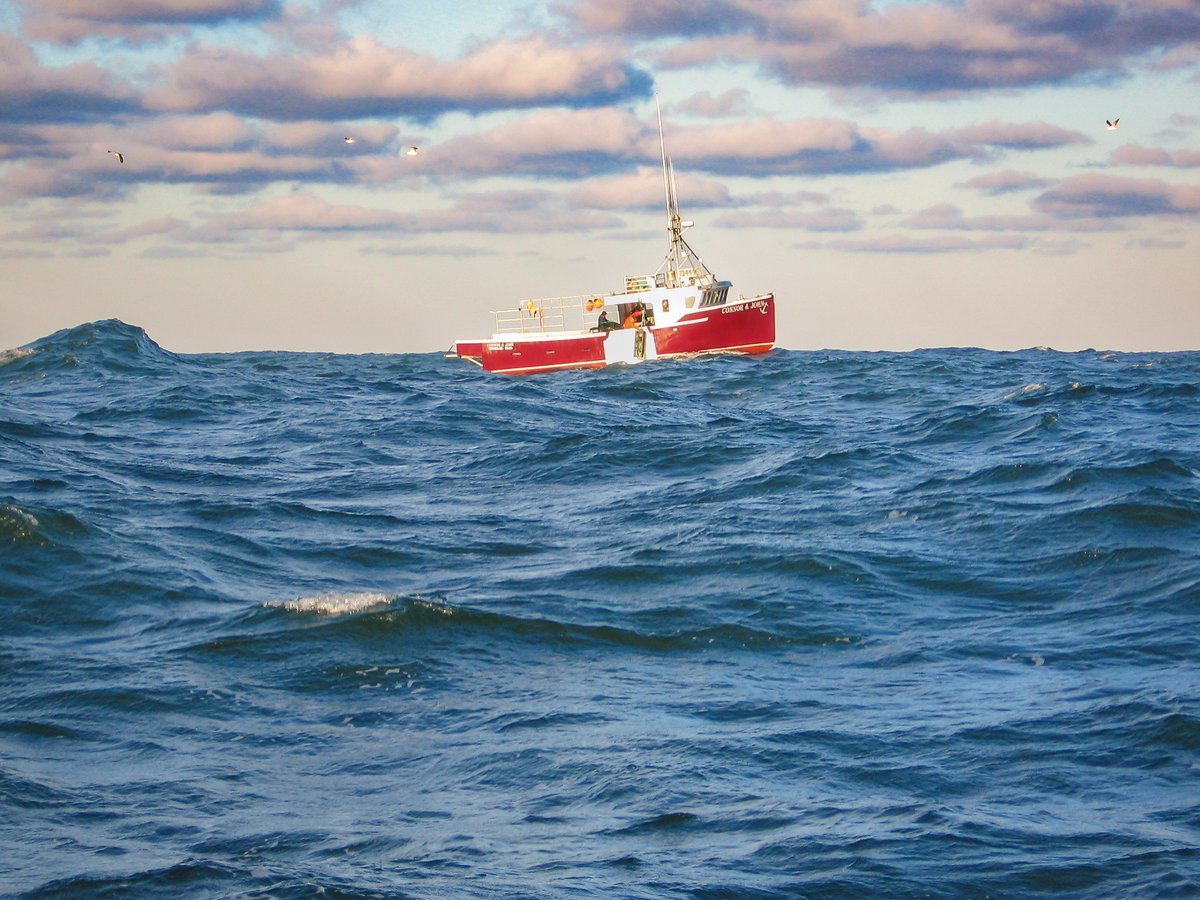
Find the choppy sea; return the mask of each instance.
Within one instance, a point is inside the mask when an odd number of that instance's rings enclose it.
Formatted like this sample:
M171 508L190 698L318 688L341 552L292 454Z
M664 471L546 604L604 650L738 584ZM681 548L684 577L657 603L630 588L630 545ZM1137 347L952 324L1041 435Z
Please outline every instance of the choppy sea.
M895 353L775 351L762 358L717 357L510 379L437 354L363 356L266 352L178 356L132 325L108 321L78 326L0 355L0 894L8 896L623 898L1198 896L1200 877L1200 354L945 350Z

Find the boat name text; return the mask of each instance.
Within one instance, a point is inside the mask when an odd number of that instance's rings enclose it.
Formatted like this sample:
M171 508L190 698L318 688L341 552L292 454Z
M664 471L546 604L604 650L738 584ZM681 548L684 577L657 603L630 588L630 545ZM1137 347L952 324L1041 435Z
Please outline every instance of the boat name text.
M767 301L763 300L756 301L729 306L722 308L722 314L728 314L740 312L749 309L756 309L764 313L767 311L768 305Z

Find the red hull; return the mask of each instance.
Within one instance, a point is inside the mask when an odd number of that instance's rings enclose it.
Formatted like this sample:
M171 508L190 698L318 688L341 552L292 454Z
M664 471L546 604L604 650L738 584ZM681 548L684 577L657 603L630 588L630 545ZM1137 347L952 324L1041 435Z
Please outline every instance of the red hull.
M455 352L459 358L469 358L480 359L483 354L483 349L486 343L483 341L460 341L455 344Z
M568 338L532 340L508 342L485 342L482 347L481 362L486 371L508 374L530 374L565 369L596 368L605 366L604 342L605 336L599 333Z
M775 342L774 295L768 294L763 296L701 311L687 315L674 325L651 329L658 356L714 352L762 353L771 349Z
M768 352L775 344L774 295L769 294L688 313L675 323L645 329L653 339L653 351L648 358L723 352L753 354ZM599 368L614 362L636 362L640 359L611 359L606 357L605 344L608 334L586 333L560 337L539 336L505 341L463 341L456 344L455 350L458 357L476 360L486 371L504 374L529 374L568 369Z

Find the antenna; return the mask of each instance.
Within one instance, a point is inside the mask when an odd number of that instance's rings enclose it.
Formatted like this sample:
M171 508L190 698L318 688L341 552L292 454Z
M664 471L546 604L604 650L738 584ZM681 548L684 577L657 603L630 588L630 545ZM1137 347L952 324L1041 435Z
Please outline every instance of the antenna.
M665 150L665 141L663 133L660 98L657 91L655 95L658 127L660 140L660 151L664 180L664 185L666 197L666 211L669 224L672 213L671 183L668 174L669 165Z
M666 154L659 93L655 97L665 195L665 205L668 222L667 229L670 236L670 246L666 257L658 272L664 272L667 287L679 287L688 284L710 284L715 281L715 277L694 252L682 236L683 231L693 223L683 223L680 216L673 163Z

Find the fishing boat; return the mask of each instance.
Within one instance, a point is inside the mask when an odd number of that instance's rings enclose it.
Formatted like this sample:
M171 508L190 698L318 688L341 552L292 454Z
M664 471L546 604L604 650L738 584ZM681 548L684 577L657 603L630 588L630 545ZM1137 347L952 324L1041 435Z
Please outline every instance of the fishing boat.
M622 290L601 294L587 294L524 300L514 307L492 311L495 327L489 339L457 340L450 355L474 362L491 373L529 374L568 369L584 369L714 353L759 354L769 351L775 344L775 303L773 293L750 296L733 295L731 282L718 280L682 235L694 225L680 216L673 167L666 153L660 108L658 122L670 246L664 260L653 274L626 276Z

